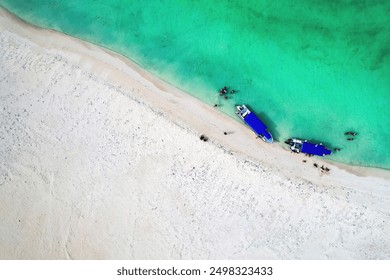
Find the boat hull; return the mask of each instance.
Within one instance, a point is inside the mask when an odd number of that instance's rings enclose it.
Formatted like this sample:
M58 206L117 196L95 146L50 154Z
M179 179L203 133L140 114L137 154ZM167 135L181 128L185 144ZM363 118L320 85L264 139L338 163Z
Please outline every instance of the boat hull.
M271 134L268 130L266 125L252 112L244 105L240 106L236 106L237 109L236 114L254 131L258 137L262 139L263 141L267 143L271 143L273 142L273 138Z
M303 140L296 138L291 138L284 142L289 145L291 150L296 153L302 153L310 155L324 156L329 155L331 154L331 150L330 150L321 144L312 143L307 141L308 140Z

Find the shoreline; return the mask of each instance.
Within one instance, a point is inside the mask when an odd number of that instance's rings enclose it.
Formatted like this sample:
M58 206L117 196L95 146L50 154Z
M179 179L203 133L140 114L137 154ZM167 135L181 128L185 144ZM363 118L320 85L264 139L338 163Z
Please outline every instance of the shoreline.
M78 44L83 45L92 52L88 53L82 50L82 54L93 60L100 66L104 65L114 71L115 75L129 73L135 74L145 79L155 87L162 91L164 95L172 94L178 99L180 95L184 95L189 98L194 102L199 103L206 106L209 111L214 111L227 117L232 121L245 125L237 120L235 120L221 111L215 109L188 93L184 92L168 82L161 79L148 72L136 63L123 55L101 46L90 43L60 32L49 29L45 29L31 24L0 7L2 17L5 16L19 23L15 30L17 32L22 32L24 36L32 40L36 40L38 44L45 44L54 48L67 50L73 52L80 52L80 49L72 48L71 43L72 40ZM319 158L314 158L322 164L327 164L346 171L360 177L367 177L371 176L386 179L390 179L390 170L379 167L375 167L355 165L351 165L325 158ZM22 30L30 27L32 32L37 31L44 31L47 35L60 37L63 36L60 40L66 38L67 42L64 46L60 43L54 40L47 44L46 39L38 36L30 37L27 33ZM109 78L114 82L118 83L125 87L126 83L123 81L127 78L123 76L119 78L111 75ZM274 145L288 153L291 151L284 146L282 142L275 141ZM149 100L147 101L152 102L154 106L159 107L159 101ZM94 51L102 52L108 57L102 57L101 53L94 55ZM179 115L187 125L189 119ZM162 95L160 102L164 99L169 99L169 96ZM167 110L164 106L163 110L167 111L171 111L172 107ZM193 122L189 125L194 126ZM19 25L24 25L23 27Z
M5 173L10 174L0 184L5 186L0 192L4 209L13 208L20 199L40 213L38 217L26 222L25 228L35 227L55 249L57 240L60 245L56 253L33 251L27 253L19 248L6 247L0 258L204 258L383 258L389 251L390 245L387 239L390 228L384 224L390 220L390 172L384 169L350 166L289 153L281 144L271 145L261 142L245 125L152 75L121 55L60 33L31 26L0 8L0 32L3 46L13 47L3 51L10 55L6 63L20 65L6 70L21 78L25 70L32 77L35 90L23 81L16 85L3 84L3 88L12 92L0 97L4 100L4 121L10 121L6 112L28 110L32 115L22 121L21 131L4 130L7 150L1 151ZM114 245L105 225L116 216L133 221L123 227L117 220L114 237L124 241L128 231L134 235L128 243L129 251L114 251L102 244L95 247L86 240L100 240L94 233L94 225L88 223L98 215L104 238ZM66 222L58 222L55 214L50 220L52 224L60 223L58 232L42 222L48 232L42 233L40 218L47 215L46 203L40 209L36 203L41 200L39 193L59 214L63 211ZM15 222L20 212L8 210L10 214L0 226L0 244L5 244L6 234L17 230L19 224ZM309 251L320 234L327 236L316 253ZM374 244L382 245L380 253L371 248L361 252L359 246ZM63 168L64 159L51 159L50 150L58 157L65 155L73 160ZM330 167L330 174L324 174L313 167L313 163ZM12 146L14 140L30 142L35 145L20 148ZM38 109L29 109L27 100L36 96ZM96 136L105 148L101 149L92 142ZM23 138L24 129L33 136L30 141ZM202 133L210 140L204 143L198 139ZM147 247L146 252L135 248L138 243ZM28 235L32 241L37 238L23 231L19 238ZM227 250L220 240L233 243ZM45 72L52 79L46 81L40 72ZM288 226L295 231L282 234ZM40 58L22 57L24 53ZM111 214L109 205L119 213ZM78 171L85 175L72 178ZM23 192L28 192L33 198L26 198ZM202 171L193 176L193 169ZM53 83L50 88L41 83ZM265 227L273 229L267 235ZM359 214L366 211L364 220ZM150 226L156 233L147 232ZM331 224L333 229L326 229L327 224ZM268 239L271 245L262 245ZM30 93L25 96L17 91ZM196 238L196 244L188 244ZM303 219L305 227L299 226ZM44 61L53 61L48 66ZM42 247L48 242L44 238ZM34 74L40 83L36 84ZM62 88L56 88L57 81ZM214 216L222 221L214 221ZM225 136L224 131L232 132Z

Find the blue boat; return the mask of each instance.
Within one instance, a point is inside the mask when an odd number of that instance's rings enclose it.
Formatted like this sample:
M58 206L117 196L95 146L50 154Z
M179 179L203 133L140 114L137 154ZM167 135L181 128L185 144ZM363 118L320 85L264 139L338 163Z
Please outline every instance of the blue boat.
M330 150L321 144L323 143L318 144L314 143L311 143L306 140L303 140L295 138L290 138L292 139L288 139L285 143L289 144L291 150L296 153L301 153L301 152L309 155L313 155L322 156L329 155L331 154L331 150Z
M240 106L236 106L237 109L236 114L254 131L258 137L259 137L264 141L268 143L272 143L273 142L273 138L271 134L267 129L267 126L252 112L244 105Z

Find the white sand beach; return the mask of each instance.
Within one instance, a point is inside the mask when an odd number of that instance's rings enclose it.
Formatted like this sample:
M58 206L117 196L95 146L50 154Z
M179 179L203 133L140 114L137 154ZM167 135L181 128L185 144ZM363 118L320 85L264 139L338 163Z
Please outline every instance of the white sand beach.
M32 27L0 9L0 259L390 259L390 172L371 168L349 167L321 160L292 154L280 145L264 143L242 124L146 72L130 61L107 50L59 33ZM313 167L313 163L330 167L329 175ZM202 133L210 140L205 143L199 139ZM224 136L223 131L233 132Z

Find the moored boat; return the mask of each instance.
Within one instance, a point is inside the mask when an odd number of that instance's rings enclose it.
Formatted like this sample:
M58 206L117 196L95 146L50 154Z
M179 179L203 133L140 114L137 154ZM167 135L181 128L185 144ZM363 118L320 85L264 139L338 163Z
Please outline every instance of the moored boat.
M264 141L268 143L272 143L273 142L273 138L271 134L268 130L266 125L252 112L245 106L247 105L243 105L239 106L236 106L237 109L236 114L254 131L258 137L259 137Z
M295 138L291 138L284 142L289 145L291 150L296 153L301 153L301 152L309 155L313 155L322 156L329 155L331 154L331 150L330 150L321 144L323 143L318 144L309 142L307 140L303 140Z

